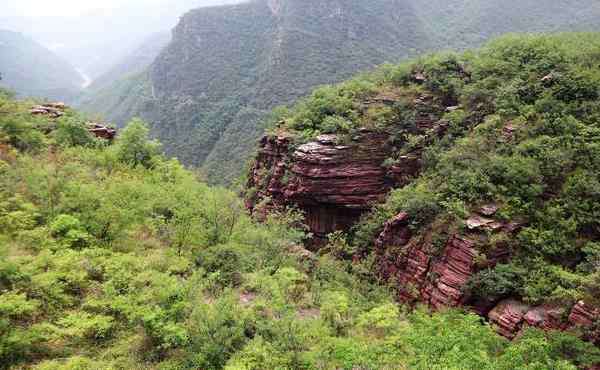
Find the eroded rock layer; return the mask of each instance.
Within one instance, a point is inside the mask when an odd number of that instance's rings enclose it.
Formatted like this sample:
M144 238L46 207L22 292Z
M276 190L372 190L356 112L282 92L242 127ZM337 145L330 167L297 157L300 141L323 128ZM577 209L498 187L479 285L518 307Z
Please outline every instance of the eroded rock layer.
M482 316L486 317L499 334L511 339L517 337L524 327L535 327L546 330L563 330L577 327L585 332L600 319L600 312L580 301L573 307L561 307L549 305L531 306L515 298L510 298L499 301L478 302L468 295L467 285L473 275L485 268L510 259L510 251L501 247L489 252L485 259L479 259L478 244L484 240L487 234L499 232L514 233L522 226L517 222L501 222L493 217L498 208L492 204L484 207L464 221L466 228L462 232L450 234L441 248L435 246L430 237L421 235L413 236L409 226L410 216L404 211L388 221L375 243L377 259L378 272L381 278L396 285L399 300L406 303L423 303L436 310L448 307L466 306ZM598 340L593 333L587 335L587 339L594 341Z
M254 211L263 212L258 205L265 200L267 210L277 207L288 206L296 206L304 212L306 221L317 242L325 240L327 235L336 230L348 230L374 203L383 201L392 187L398 185L398 181L384 165L384 161L391 155L391 149L388 143L388 134L364 130L347 142L335 135L321 135L315 140L294 148L290 139L284 136L267 136L262 139L258 155L250 176L248 188L255 189L255 193L247 201L248 208ZM403 178L416 175L421 166L412 163L400 169Z

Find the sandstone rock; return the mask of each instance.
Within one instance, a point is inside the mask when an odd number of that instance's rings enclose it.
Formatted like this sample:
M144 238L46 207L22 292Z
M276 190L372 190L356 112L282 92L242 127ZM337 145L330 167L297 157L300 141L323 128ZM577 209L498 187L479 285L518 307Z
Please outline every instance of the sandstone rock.
M453 307L464 303L464 288L471 277L475 272L475 259L477 252L474 247L474 241L465 237L456 235L449 240L444 250L443 257L431 267L431 274L438 277L424 287L423 294L423 299L431 306L436 309L444 307Z
M117 133L118 132L114 129L97 123L88 123L88 131L96 137L108 140L112 140L116 137Z
M495 215L499 209L499 208L497 205L493 204L487 204L489 205L485 205L480 208L479 213L483 216L485 216L489 217Z
M420 155L414 154L410 155L400 156L395 164L391 166L387 173L388 177L393 179L397 186L403 186L409 183L413 178L417 176L420 171L422 167L422 163Z
M503 128L502 134L506 140L512 140L514 136L515 130L516 132L516 127L514 126L512 122L508 122Z
M473 215L466 221L466 225L469 229L473 230L480 229L487 227L494 224L495 222L493 219L485 218L478 215Z
M48 107L56 108L57 109L61 110L65 110L67 107L65 103L63 102L56 102L52 103L44 104Z
M579 301L573 308L570 314L568 319L570 324L574 326L581 327L589 327L593 325L596 320L600 319L600 311L591 307L587 305L583 301Z
M416 72L418 73L414 73L412 77L413 81L417 82L418 83L423 83L427 81L427 79L425 75L421 72Z
M379 273L381 277L388 281L394 281L397 285L398 293L398 297L402 302L409 303L416 301L422 301L422 297L421 290L425 283L429 271L432 258L427 245L426 245L413 240L403 247L405 253L393 254L388 254L384 248L378 248L378 259Z
M52 105L38 105L33 107L32 107L30 111L30 114L35 115L41 115L48 116L51 118L58 118L64 115L64 108L57 108Z
M559 307L548 305L543 306L535 307L528 311L523 318L527 325L541 329L546 330L558 330L563 327L562 322L562 318L564 310Z
M409 215L405 212L401 212L385 224L384 229L374 244L379 248L383 248L387 246L402 246L407 244L411 236L411 232L408 227Z
M388 134L369 131L365 129L358 134L356 142L340 145L337 135L321 135L311 142L301 145L292 152L289 140L283 137L268 136L262 139L258 155L250 175L248 187L257 189L257 194L246 203L251 210L262 199L270 199L273 207L293 205L299 208L304 212L307 225L316 238L324 241L327 234L337 230L346 230L358 220L363 213L371 208L374 203L382 201L394 184L394 180L388 176L388 170L382 164L392 151L387 142Z
M422 148L416 148L411 152L398 157L397 141L391 140L390 134L380 130L374 131L369 127L360 127L352 137L332 134L320 135L310 142L294 147L290 139L283 136L266 136L261 140L258 153L247 182L248 194L245 205L259 219L274 209L293 206L303 211L306 223L316 240L325 241L327 234L339 230L348 230L366 212L375 204L384 200L391 189L408 184L422 169ZM449 122L440 120L446 107L432 94L422 93L412 99L391 88L364 99L360 105L365 113L372 105L383 106L393 105L402 100L414 110L414 123L407 128L407 133L423 135L429 141L446 133ZM391 158L395 159L395 164L389 167L386 161ZM415 72L417 80L426 77Z
M523 303L513 299L509 299L503 301L499 304L489 313L488 318L498 333L509 339L513 339L519 332L523 324L525 315L530 311L531 307Z

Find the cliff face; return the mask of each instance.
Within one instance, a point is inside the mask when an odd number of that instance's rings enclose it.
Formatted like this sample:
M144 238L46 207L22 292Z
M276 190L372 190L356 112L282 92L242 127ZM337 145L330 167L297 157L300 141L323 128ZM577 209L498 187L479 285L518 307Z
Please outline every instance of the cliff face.
M364 130L349 143L338 143L339 138L334 135L321 135L316 140L299 146L293 150L289 137L267 136L262 139L258 155L249 179L248 187L257 191L247 204L250 209L254 209L257 203L266 198L271 199L266 207L281 207L292 205L299 207L305 214L305 220L318 243L325 241L328 234L338 230L348 230L373 203L382 201L392 186L398 185L393 176L382 164L390 154L391 148L387 143L388 135ZM415 174L418 169L413 167Z
M292 110L282 114L274 135L263 138L248 181L247 207L259 217L273 209L294 206L303 210L317 248L326 241L327 234L339 230L345 231L352 248L360 253L354 261L370 253L374 275L396 288L399 300L410 305L424 304L435 310L451 307L465 307L485 317L502 335L513 339L526 327L569 330L578 327L585 337L597 343L600 318L597 299L600 276L600 213L595 212L599 199L596 194L599 165L595 159L597 145L590 135L596 124L600 75L589 67L597 62L597 45L584 54L563 45L584 44L596 36L575 34L556 37L506 37L477 52L460 55L443 55L382 71L380 75L359 78L336 87L318 90ZM515 84L507 94L505 81ZM583 65L579 55L588 59Z
M515 222L504 222L496 220L492 217L497 208L492 205L484 207L465 221L468 230L450 235L443 244L442 248L436 247L432 241L432 234L413 237L408 223L409 215L403 212L388 221L375 243L377 259L378 275L384 280L394 284L397 288L399 301L410 304L423 303L436 310L448 307L465 307L487 318L498 333L510 339L516 338L524 327L535 327L546 330L589 329L600 319L600 312L581 301L570 307L558 305L544 304L536 306L527 304L515 298L488 300L475 299L468 294L467 285L471 278L479 271L510 260L512 255L509 250L501 247L487 254L485 261L480 260L480 247L488 244L488 236L503 232L515 235L521 225ZM586 338L595 342L600 339L595 333Z
M359 127L354 134L323 134L306 143L296 144L293 137L284 135L268 135L262 138L253 166L249 173L247 186L250 195L247 199L247 207L252 211L267 212L271 209L292 206L304 211L306 224L313 235L316 246L326 242L327 235L335 231L348 231L360 218L376 204L383 202L391 189L404 186L419 174L422 166L422 146L415 147L399 157L394 154L399 150L398 137L410 133L428 139L443 137L449 123L441 118L446 108L434 96L421 92L411 97L401 97L389 92L375 94L362 100L356 107L360 115L367 116L372 109L385 109L404 103L414 114L414 123L401 134Z

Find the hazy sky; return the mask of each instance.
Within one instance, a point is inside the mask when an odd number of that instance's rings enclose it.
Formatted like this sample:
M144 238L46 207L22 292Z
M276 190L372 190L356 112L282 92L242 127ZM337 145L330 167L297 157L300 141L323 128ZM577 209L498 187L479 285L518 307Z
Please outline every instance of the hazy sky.
M21 0L11 5L13 11L15 15L34 16L47 16L70 15L74 16L83 14L92 10L107 8L114 8L124 1L122 0L54 0L50 1L46 0Z
M13 4L8 4L8 9L2 9L3 16L12 16L16 15L25 16L76 16L99 10L108 10L121 8L125 7L129 8L139 6L144 7L162 3L168 6L179 1L177 0L18 0L20 1L8 0ZM197 3L206 3L206 5L213 5L210 3L218 3L218 0L209 0L201 1Z

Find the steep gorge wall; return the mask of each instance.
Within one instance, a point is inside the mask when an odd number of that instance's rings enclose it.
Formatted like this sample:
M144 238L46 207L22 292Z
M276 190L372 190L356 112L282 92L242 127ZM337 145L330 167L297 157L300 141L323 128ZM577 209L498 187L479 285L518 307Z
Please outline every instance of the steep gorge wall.
M391 189L404 186L420 173L422 148L417 148L395 159L394 154L398 149L392 134L383 130L368 129L364 127L351 134L323 134L311 141L297 144L294 136L284 134L264 136L259 145L259 150L249 174L247 186L248 191L247 208L259 214L275 209L295 206L305 213L305 222L313 236L316 246L326 242L328 234L337 231L348 231L373 205L384 201ZM441 119L445 109L432 95L423 93L413 98L409 103L414 111L414 124L413 133L427 137L431 135L442 136L446 131L448 122ZM365 113L368 109L393 106L405 100L392 94L379 94L358 104ZM393 156L396 161L388 162Z

